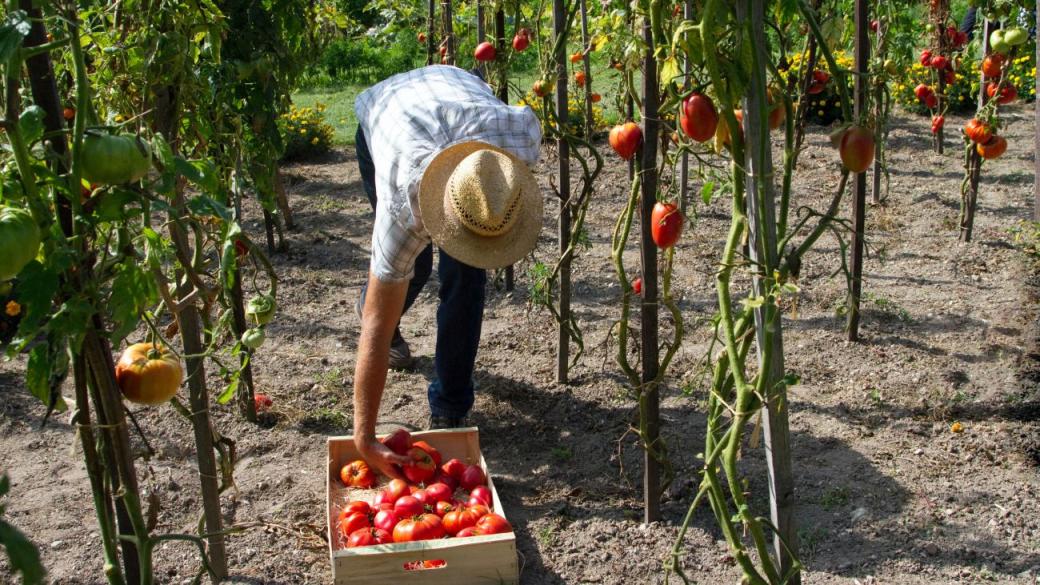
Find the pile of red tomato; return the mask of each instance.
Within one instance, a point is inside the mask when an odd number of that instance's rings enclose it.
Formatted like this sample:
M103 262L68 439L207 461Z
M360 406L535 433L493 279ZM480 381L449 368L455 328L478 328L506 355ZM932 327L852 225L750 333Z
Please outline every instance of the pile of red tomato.
M440 452L425 441L413 441L407 431L399 430L382 441L388 448L413 460L413 464L400 468L408 481L393 479L378 493L372 502L352 500L343 507L338 518L338 530L347 548L453 537L464 537L512 532L512 527L504 517L493 512L493 500L483 469L478 465L469 465L455 458L443 462ZM355 460L341 467L340 478L346 487L370 489L376 486L376 473L362 460Z

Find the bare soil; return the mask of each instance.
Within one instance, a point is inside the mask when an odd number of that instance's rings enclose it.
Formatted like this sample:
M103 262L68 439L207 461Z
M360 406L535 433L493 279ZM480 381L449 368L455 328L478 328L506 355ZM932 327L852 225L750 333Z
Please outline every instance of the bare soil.
M862 342L847 343L836 311L845 294L836 239L825 237L803 262L797 306L784 320L787 368L802 379L791 391L791 423L798 520L807 584L1039 583L1040 574L1040 338L1037 273L1008 230L1030 216L1033 190L1032 111L1011 108L1007 155L985 167L974 242L959 243L956 232L963 161L959 135L949 136L947 155L934 155L925 118L897 117L890 144L891 189L884 204L869 208ZM588 219L591 248L581 252L574 269L575 304L588 346L568 386L555 383L555 326L548 314L528 305L528 261L519 265L516 292L490 287L477 369L478 399L471 417L518 538L522 584L661 583L662 567L697 484L697 456L703 442L705 386L701 371L716 303L712 278L729 222L729 199L700 204L677 251L675 290L689 331L669 376L662 403L664 430L678 474L663 505L664 520L647 526L640 521L641 453L630 430L636 405L615 368L608 332L618 316L618 289L609 259L609 231L626 195L627 171L611 154ZM350 433L352 377L359 324L352 307L367 269L372 214L363 193L352 149L342 149L316 162L286 168L298 230L288 233L290 251L272 256L281 279L278 315L254 364L258 388L275 400L267 425L242 423L231 406L213 406L215 426L238 443L237 488L224 493L226 521L249 527L228 541L233 583L332 583L325 535L325 437ZM44 409L23 390L23 361L0 364L0 467L14 480L6 515L38 544L54 584L102 583L102 559L89 488L72 429L63 415L39 429ZM160 498L158 531L195 532L200 511L191 426L169 408L133 408L157 454L138 465L142 488ZM401 326L418 358L416 371L391 372L381 412L381 429L424 427L427 416L425 389L432 371L437 289L432 281ZM699 584L735 583L739 576L707 509L700 509L681 548L686 573ZM823 210L838 182L837 159L822 128L812 128L796 181L796 204ZM186 583L198 568L195 549L171 543L157 550L157 582ZM757 510L767 510L763 449L747 446L741 463ZM551 201L536 257L549 262L554 256L555 206ZM262 230L254 207L246 228L259 239ZM547 190L552 160L546 160L540 177ZM951 117L949 135L965 121ZM638 266L634 246L627 263Z

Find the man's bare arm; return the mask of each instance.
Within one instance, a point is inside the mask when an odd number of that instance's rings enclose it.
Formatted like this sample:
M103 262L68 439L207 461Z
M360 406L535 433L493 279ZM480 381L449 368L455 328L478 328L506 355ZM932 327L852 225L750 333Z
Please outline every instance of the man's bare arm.
M393 334L403 310L408 281L386 283L370 274L364 307L354 380L354 432L355 444L364 459L385 475L395 478L402 477L393 464L403 465L411 462L408 458L394 453L375 439L375 426L386 381L389 361L389 350Z

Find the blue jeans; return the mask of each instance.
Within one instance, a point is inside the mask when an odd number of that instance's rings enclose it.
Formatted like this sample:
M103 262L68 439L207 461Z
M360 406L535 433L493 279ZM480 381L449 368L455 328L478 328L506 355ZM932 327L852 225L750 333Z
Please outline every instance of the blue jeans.
M428 398L432 415L438 417L459 418L467 415L474 402L473 374L480 337L485 299L486 271L464 264L440 249L438 270L440 285L439 294L440 302L437 313L437 335L434 364L435 377L428 386ZM408 285L403 313L412 306L432 273L433 247L431 243L417 257L413 276ZM356 151L364 189L374 211L377 201L374 177L374 166L363 131L359 126L356 136ZM399 327L394 332L394 341L401 339ZM363 299L366 287L362 288Z

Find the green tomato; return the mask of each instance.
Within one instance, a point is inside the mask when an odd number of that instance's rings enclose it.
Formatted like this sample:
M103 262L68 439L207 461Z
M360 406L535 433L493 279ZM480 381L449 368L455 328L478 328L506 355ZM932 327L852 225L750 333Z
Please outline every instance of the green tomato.
M928 33L932 33L935 31L936 27L934 23L927 23L925 28Z
M127 135L113 135L89 132L84 136L82 158L83 178L92 183L118 185L137 181L146 175L151 166L151 155L147 144L137 136Z
M1005 55L1010 50L1011 46L1006 39L1004 29L999 29L992 32L990 36L990 45L992 50Z
M259 348L264 342L266 338L264 330L260 327L250 328L243 333L240 342L246 347L254 350Z
M1005 42L1012 46L1020 45L1026 43L1028 39L1028 34L1026 30L1020 27L1015 27L1009 28L1004 32L1004 38Z
M884 68L885 72L892 76L896 76L899 72L898 66L896 65L895 61L891 59L887 59L884 63Z
M263 325L269 323L273 317L276 309L276 302L274 297L270 295L259 295L250 299L246 305L245 310L245 316L258 325Z
M16 276L29 262L35 258L40 245L40 230L30 213L20 208L4 207L0 209L0 251L0 281L6 281Z

